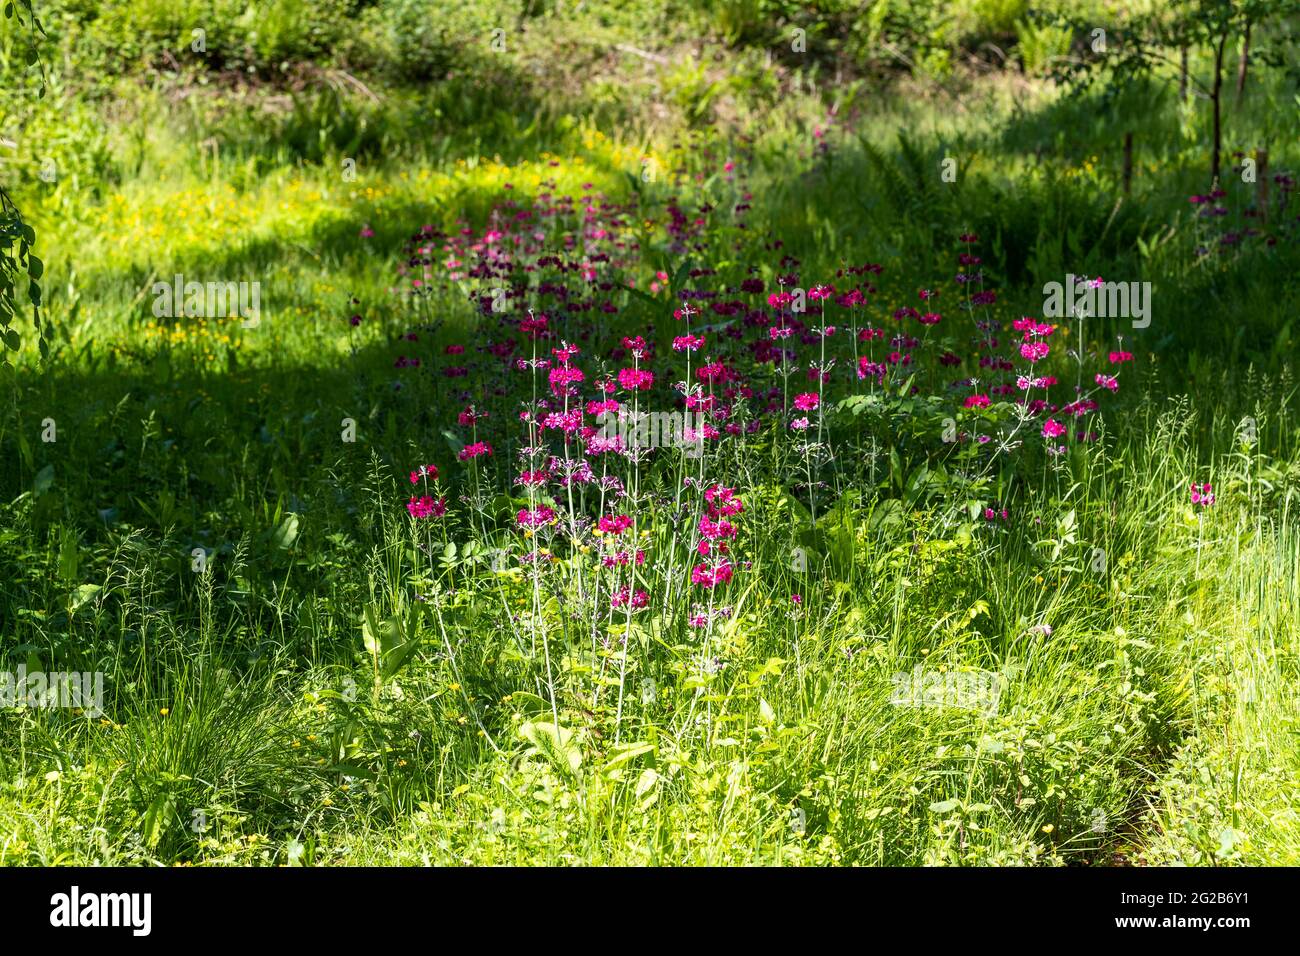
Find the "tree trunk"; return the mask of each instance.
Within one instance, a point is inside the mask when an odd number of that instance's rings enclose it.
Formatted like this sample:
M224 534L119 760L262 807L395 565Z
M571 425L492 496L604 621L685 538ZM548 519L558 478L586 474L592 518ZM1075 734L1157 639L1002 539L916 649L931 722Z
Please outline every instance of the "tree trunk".
M1224 30L1216 49L1214 65L1214 75L1212 93L1213 117L1213 140L1211 165L1212 169L1212 183L1217 183L1220 175L1222 129L1221 120L1222 67L1225 48L1229 29L1225 26Z
M1248 19L1245 25L1243 41L1239 60L1236 85L1236 101L1239 105L1242 99L1247 78L1249 59L1252 23Z
M1180 101L1186 102L1188 94L1188 50L1186 46L1180 48L1180 72L1179 91Z

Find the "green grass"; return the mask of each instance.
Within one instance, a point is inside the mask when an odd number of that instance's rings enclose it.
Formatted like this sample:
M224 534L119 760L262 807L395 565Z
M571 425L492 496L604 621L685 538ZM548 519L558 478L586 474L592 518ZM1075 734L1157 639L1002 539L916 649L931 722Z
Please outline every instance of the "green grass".
M1300 446L1292 365L1298 256L1294 230L1278 244L1196 259L1205 226L1188 214L1186 196L1204 189L1205 115L1152 88L1111 104L1065 99L1044 82L998 73L961 89L958 104L861 87L828 125L822 93L690 89L663 113L612 73L577 91L451 81L417 89L368 75L379 99L343 83L319 92L122 77L111 105L54 66L52 105L21 107L23 128L36 136L60 110L86 132L87 152L41 132L68 174L52 185L28 178L19 194L39 230L54 351L46 362L26 350L5 374L0 454L0 669L104 670L109 699L102 718L58 710L0 711L0 862L11 864L417 864L1296 865L1297 832ZM833 461L812 461L772 428L726 443L705 464L745 499L736 548L752 564L727 593L734 612L701 640L685 623L691 605L674 496L690 465L680 460L638 471L634 490L662 588L620 652L618 618L593 619L578 551L553 543L564 570L543 584L525 569L493 572L482 549L514 540L511 446L480 469L454 461L458 385L394 372L395 336L418 326L422 356L468 340L481 320L464 300L441 294L415 305L391 295L405 240L426 224L481 227L508 182L521 203L546 190L581 197L587 183L662 225L668 203L734 205L741 189L721 173L729 159L748 177L749 229L711 219L704 258L728 282L791 255L811 283L865 262L881 262L879 315L951 276L956 234L977 231L1003 319L1042 311L1042 284L1071 272L1154 282L1152 328L1098 320L1068 344L1137 354L1097 443L1052 466L1040 456L1000 471L980 499L1012 503L1012 525L965 520L962 486L917 474L933 423L922 404L832 419ZM263 323L154 319L149 285L177 273L263 283ZM893 677L915 669L997 673L1005 686L995 713L895 706ZM1275 113L1294 107L1285 79L1261 72L1230 128L1230 144L1270 147L1274 169L1296 169L1295 143L1278 138ZM677 334L666 310L631 297L582 347L593 362L624 334ZM406 516L407 470L437 461L452 508L435 532ZM660 226L641 228L638 288L672 255ZM1140 129L1134 192L1122 198L1118 142ZM1188 483L1213 481L1213 508L1189 504ZM866 458L873 436L901 453L896 466ZM830 485L821 501L791 491L815 473ZM746 11L733 3L716 15L742 36ZM515 396L486 397L497 421L516 412ZM660 178L638 181L644 156L657 158ZM944 158L958 158L956 183L939 177ZM1229 185L1234 216L1252 190Z

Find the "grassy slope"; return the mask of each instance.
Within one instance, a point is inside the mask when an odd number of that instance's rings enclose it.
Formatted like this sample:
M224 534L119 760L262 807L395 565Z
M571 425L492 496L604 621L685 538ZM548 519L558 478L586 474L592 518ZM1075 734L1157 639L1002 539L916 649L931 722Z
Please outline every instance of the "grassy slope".
M713 747L647 713L636 724L658 748L650 786L644 759L598 772L612 753L591 739L580 782L534 760L497 758L469 721L437 638L401 678L402 697L342 699L342 681L366 678L357 635L359 606L404 590L407 536L394 469L443 452L438 431L453 405L431 387L387 398L389 350L380 333L404 327L398 314L351 343L341 320L355 295L368 315L395 312L388 295L398 241L426 221L481 215L506 180L529 192L544 175L617 193L646 150L636 134L535 126L516 138L484 115L501 162L458 156L455 144L419 146L344 183L335 154L302 166L290 155L265 157L254 134L206 166L184 112L159 126L140 101L140 140L126 121L110 129L111 150L137 170L48 236L55 313L76 333L44 375L26 368L2 434L8 504L0 541L6 649L83 663L118 661L119 706L104 725L48 713L15 717L0 728L0 858L7 862L283 861L291 846L322 862L1051 862L1129 858L1295 863L1296 542L1293 531L1296 447L1287 382L1243 374L1248 358L1277 370L1287 356L1265 332L1279 321L1259 309L1288 280L1278 266L1254 299L1231 297L1232 274L1207 282L1231 329L1184 330L1205 304L1166 295L1148 389L1110 422L1115 444L1076 487L1057 486L1075 514L1075 528L1047 526L1067 547L1053 565L1019 539L955 541L934 532L925 513L854 528L854 563L811 583L791 579L781 501L754 493L749 520L759 585L729 634L735 661ZM942 277L950 235L964 227L938 185L911 170L891 131L906 129L936 161L949 149L974 156L957 210L1006 243L1007 294L1032 310L1039 294L1023 275L1056 275L1080 259L1104 274L1132 263L1132 236L1175 214L1199 155L1179 129L1163 138L1144 214L1118 223L1119 239L1092 247L1110 212L1116 165L1060 160L1039 171L1032 155L1042 131L1070 126L1047 105L1017 115L996 83L987 94L1005 121L992 136L986 113L886 104L861 123L879 154L836 132L830 157L818 159L796 103L774 121L752 156L758 213L816 275L853 261L885 261L901 291ZM262 278L271 304L264 328L164 329L148 321L140 293L155 272L200 268ZM889 676L921 662L1002 669L1010 683L997 717L891 707ZM491 693L502 732L529 704L494 668L500 652L485 603L464 598L447 615L478 693ZM1222 388L1201 388L1194 406L1171 399L1202 367L1178 347L1196 337L1216 342ZM192 584L185 557L196 542L220 547L221 583ZM309 508L295 558L277 554L265 536L302 504ZM1210 512L1190 514L1186 483L1212 478L1221 500ZM368 447L342 448L334 422L348 414L362 421ZM1259 441L1244 458L1234 436L1244 414L1258 419ZM1079 249L1044 237L1041 223L1080 231ZM184 826L194 806L205 808L209 828L199 841ZM45 416L60 423L55 447L31 440ZM69 595L87 581L104 589L70 614ZM53 489L22 495L47 463L55 465ZM1098 541L1109 555L1106 575L1092 573L1087 556ZM452 338L463 305L438 302ZM803 836L788 825L796 806L807 816ZM112 529L95 524L98 508L114 508ZM799 588L807 602L792 615L787 594ZM1109 141L1107 131L1080 129L1080 140ZM156 843L156 818L178 818ZM1049 620L1050 639L1026 632ZM655 143L671 166L672 142Z

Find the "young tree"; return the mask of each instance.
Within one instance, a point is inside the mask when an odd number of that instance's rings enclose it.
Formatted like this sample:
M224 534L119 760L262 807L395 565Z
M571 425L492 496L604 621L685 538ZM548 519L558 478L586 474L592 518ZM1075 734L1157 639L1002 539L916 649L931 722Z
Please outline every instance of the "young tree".
M1154 8L1149 14L1132 18L1116 32L1105 54L1081 58L1065 66L1063 79L1086 86L1102 81L1114 89L1143 78L1161 75L1169 68L1176 70L1181 89L1190 83L1209 101L1212 112L1210 182L1220 179L1222 168L1224 65L1231 38L1241 36L1243 43L1238 69L1238 99L1244 87L1252 32L1279 18L1300 12L1300 0L1174 0L1167 6ZM1211 75L1206 83L1187 70L1187 50L1204 48L1211 53ZM1093 25L1070 20L1076 30L1088 31Z

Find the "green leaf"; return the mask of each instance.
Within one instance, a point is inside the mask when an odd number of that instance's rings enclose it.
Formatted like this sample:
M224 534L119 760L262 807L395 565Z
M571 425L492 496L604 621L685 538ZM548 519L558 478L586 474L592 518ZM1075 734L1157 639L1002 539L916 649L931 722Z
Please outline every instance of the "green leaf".
M102 586L97 584L82 584L74 591L70 597L69 604L69 614L74 614L82 607L96 596L102 590Z
M70 583L76 580L78 573L80 556L76 536L70 533L65 535L60 545L59 562L59 576L65 583Z
M300 524L298 515L291 513L285 517L272 533L271 538L271 545L279 550L286 551L292 548L298 537Z
M373 605L366 608L362 629L363 643L369 653L378 660L378 669L381 677L386 680L394 676L408 662L420 645L418 638L413 633L413 628L408 629L402 618L396 616L380 620Z
M174 799L168 793L159 793L150 804L146 811L142 827L142 836L146 845L151 848L156 847L166 830L175 812Z
M647 768L641 775L636 785L635 792L639 808L643 811L647 810L657 801L659 794L659 785L660 776L654 768Z
M557 769L569 776L575 776L583 763L583 754L576 742L572 730L547 722L526 722L519 727L519 734L523 739L533 745L530 752L543 756Z
M34 494L38 496L46 492L53 485L55 472L52 463L43 467L35 476L33 488Z
M602 769L602 773L615 769L624 765L644 754L654 752L656 748L655 744L643 741L636 741L622 744L612 749L612 756Z

